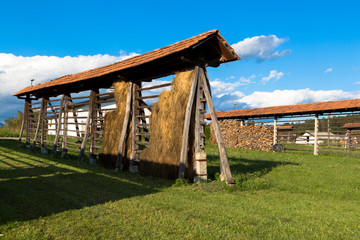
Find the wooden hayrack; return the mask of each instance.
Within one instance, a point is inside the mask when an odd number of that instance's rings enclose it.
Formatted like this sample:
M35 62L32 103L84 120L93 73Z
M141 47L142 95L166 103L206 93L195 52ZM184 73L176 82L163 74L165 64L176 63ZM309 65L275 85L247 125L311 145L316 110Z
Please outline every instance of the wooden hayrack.
M130 171L135 172L139 161L140 145L148 145L151 138L150 129L145 120L150 116L143 113L145 108L152 110L150 106L146 105L144 100L157 97L160 95L142 96L141 91L167 87L171 84L165 84L149 87L142 87L142 82L148 82L160 77L167 76L180 71L194 70L194 76L186 109L185 121L183 130L182 147L179 166L179 178L184 178L185 166L187 156L191 116L195 108L195 162L194 166L195 180L207 180L204 125L205 127L204 114L208 105L218 144L221 176L229 184L233 183L227 156L211 95L209 79L206 70L207 66L217 67L222 63L241 59L220 35L217 29L148 53L110 65L85 72L67 76L30 87L24 89L13 95L25 99L24 112L24 118L19 140L19 145L25 132L25 145L31 147L31 139L33 150L37 143L41 146L42 152L47 152L47 134L50 130L50 122L56 125L51 131L55 131L52 149L53 154L60 148L63 157L68 154L68 150L79 151L78 160L82 161L88 148L90 162L96 158L97 152L101 147L98 143L102 141L104 118L105 112L111 109L102 109L102 104L114 101L112 92L100 93L100 88L109 88L114 81L122 80L130 83L127 91L126 110L120 138L118 145L118 152L116 164L116 169L121 168L125 141L130 121L134 127L131 129L132 141L132 151L130 165ZM71 93L90 90L90 96L72 97ZM68 141L69 133L74 131L77 142ZM88 104L88 110L80 110L76 108ZM75 126L72 130L68 128L69 124ZM87 112L86 116L81 115L80 112ZM41 102L31 102L40 98ZM146 141L140 141L142 136ZM80 120L86 118L85 122Z

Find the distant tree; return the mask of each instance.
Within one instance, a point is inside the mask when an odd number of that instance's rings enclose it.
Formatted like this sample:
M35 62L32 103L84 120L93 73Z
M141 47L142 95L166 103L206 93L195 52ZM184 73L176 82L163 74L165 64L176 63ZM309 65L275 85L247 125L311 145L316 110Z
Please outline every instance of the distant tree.
M14 131L17 130L19 130L21 127L23 117L23 113L20 111L18 111L16 117L9 117L8 119L4 120L4 127Z

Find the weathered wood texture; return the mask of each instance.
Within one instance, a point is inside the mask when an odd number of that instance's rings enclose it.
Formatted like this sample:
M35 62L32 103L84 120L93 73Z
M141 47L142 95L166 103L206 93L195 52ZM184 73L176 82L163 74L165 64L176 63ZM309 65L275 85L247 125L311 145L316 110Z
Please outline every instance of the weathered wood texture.
M242 126L241 121L233 120L228 120L226 121L219 121L221 131L225 146L233 148L240 148L252 150L268 151L272 151L273 141L273 129L274 129L272 125L256 125ZM217 143L212 124L211 123L210 130L210 142L213 144L217 144Z
M194 100L199 79L199 66L196 66L194 70L194 74L191 88L190 89L189 97L187 103L185 118L183 130L182 141L182 145L180 159L179 174L179 178L183 179L185 175L185 166L188 154L187 153L189 137L189 130L192 111L194 104Z
M79 162L82 162L84 157L85 151L86 146L87 142L90 132L90 128L92 113L92 109L94 105L93 103L95 99L96 95L96 91L92 90L91 89L89 103L89 107L88 114L85 127L85 131L81 146L81 147L78 159Z
M124 147L125 143L126 136L128 131L130 115L131 110L132 94L133 83L131 82L130 82L128 87L126 103L126 107L124 120L120 137L119 142L118 148L118 152L116 164L116 170L119 170L117 169L122 168L122 159L126 151Z
M318 119L318 114L315 115L314 128L314 155L318 155L318 130L319 126Z
M65 95L63 95L60 102L60 108L59 110L57 123L56 130L55 138L53 147L53 151L51 152L55 153L57 149L59 141L60 135L60 131L62 127L62 118L64 106L63 106L65 98Z
M200 78L202 82L203 80L204 86L204 92L210 113L215 135L217 140L220 160L220 170L221 174L220 177L225 180L227 184L233 184L234 180L231 174L230 168L229 164L226 150L221 133L220 126L219 126L216 114L211 95L209 79L206 73L206 69L204 68L200 68Z

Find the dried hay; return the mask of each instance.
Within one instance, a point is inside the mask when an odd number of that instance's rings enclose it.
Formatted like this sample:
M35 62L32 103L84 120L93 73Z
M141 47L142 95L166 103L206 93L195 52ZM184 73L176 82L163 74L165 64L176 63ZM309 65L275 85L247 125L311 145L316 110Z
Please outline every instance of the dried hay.
M150 128L151 132L150 145L141 154L141 158L139 168L139 172L145 175L150 175L156 177L172 179L178 178L178 172L179 168L182 138L186 109L186 108L193 77L193 72L182 72L177 75L172 82L173 86L171 91L165 91L160 94L158 102L153 104L152 113L150 117ZM193 179L194 134L194 111L193 111L190 128L189 143L191 150L188 147L188 160L186 164L185 177L189 179Z
M105 166L110 167L115 167L118 151L118 146L125 115L126 107L126 101L129 82L119 81L113 84L114 89L115 101L117 106L117 110L109 112L105 115L104 124L103 149L99 155L99 159ZM126 154L122 159L123 169L128 169L129 165L129 160L131 156L131 122L130 122L124 146Z

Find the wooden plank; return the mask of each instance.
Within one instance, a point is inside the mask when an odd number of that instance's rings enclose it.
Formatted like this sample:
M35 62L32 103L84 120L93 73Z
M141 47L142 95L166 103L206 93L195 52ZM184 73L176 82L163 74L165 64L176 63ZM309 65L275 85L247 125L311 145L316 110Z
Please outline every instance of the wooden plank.
M63 111L63 106L65 95L63 95L61 99L59 114L58 115L58 119L57 123L56 132L53 148L53 155L56 152L58 143L59 141L60 133L60 129L62 129L61 124L62 115Z
M18 146L19 147L21 146L21 142L23 133L26 120L25 119L25 115L27 111L27 104L25 100L24 104L23 117L22 121L21 128L19 135Z
M135 162L139 161L138 157L138 153L139 145L135 143L140 138L136 136L139 131L138 127L137 127L139 123L139 119L135 117L135 116L139 114L139 100L135 100L140 96L140 92L138 90L141 86L137 85L139 84L134 83L133 85L132 94L132 127L131 131L132 137L132 150L130 162L130 169L128 169L132 172L137 172L138 170L139 169L135 169Z
M225 146L222 136L219 124L217 118L211 95L210 86L209 80L207 76L206 69L201 67L200 72L200 78L203 82L204 88L204 92L207 103L209 108L214 131L218 145L219 154L220 160L220 171L221 173L220 178L226 179L225 180L228 185L229 184L234 184L234 180L231 174L229 163Z
M42 115L41 120L41 147L44 148L46 147L46 143L47 121L46 111L47 107L47 99L43 97L42 102L40 115Z
M64 108L63 127L62 147L63 157L66 155L67 149L67 145L68 121L69 103L69 95L65 94L65 99Z
M41 122L42 112L43 109L41 109L41 111L38 117L37 125L33 141L32 148L34 150L36 145L39 131Z
M72 114L74 119L76 134L79 138L80 137L80 133L78 121L79 116L78 118L76 110L75 108L72 108ZM72 106L73 104L73 100L70 98L69 100L71 104ZM69 96L71 97L70 93Z
M97 122L96 120L97 116L96 106L98 103L99 99L100 98L95 95L99 94L99 89L94 90L95 94L93 96L94 100L93 98L92 101L89 101L92 103L91 112L88 113L91 114L91 132L90 139L91 137L90 150L90 154L96 154L96 149L95 147L97 142L96 140L96 136L95 132L97 127Z
M162 84L154 86L142 88L139 88L135 91L141 91L150 90L154 89L167 87L172 86L172 83L165 83L167 84Z
M91 115L92 110L93 106L93 103L95 95L96 94L94 90L91 90L90 97L89 107L87 119L86 123L84 136L83 138L81 147L80 152L78 157L78 161L81 162L83 161L83 159L85 151L86 145L88 138L90 129Z
M30 119L31 104L30 106L31 102L30 95L27 95L25 100L26 108L26 113L24 113L26 118L26 125L25 123L26 129L26 138L25 142L26 145L30 145L30 135L29 137L30 131L30 120L29 117Z
M273 145L277 144L278 142L277 126L277 118L275 115L274 119L273 134Z
M318 114L315 115L314 126L314 155L318 155L318 129L319 125L318 120Z
M121 166L123 157L125 152L124 147L126 137L128 128L130 115L132 98L132 93L133 83L131 82L129 82L128 87L126 105L126 107L124 119L121 133L118 146L118 151L116 165L115 170L117 171Z
M185 171L185 167L188 154L187 150L188 146L189 134L190 123L192 110L194 103L194 99L198 82L199 76L199 66L197 65L194 70L194 74L191 88L190 89L189 97L187 103L183 130L182 141L182 145L180 158L179 173L179 178L184 179Z
M149 95L151 96L137 97L136 100L150 99L153 98L157 98L161 95Z
M147 142L136 141L136 144L140 145L149 146L150 144L151 143Z

